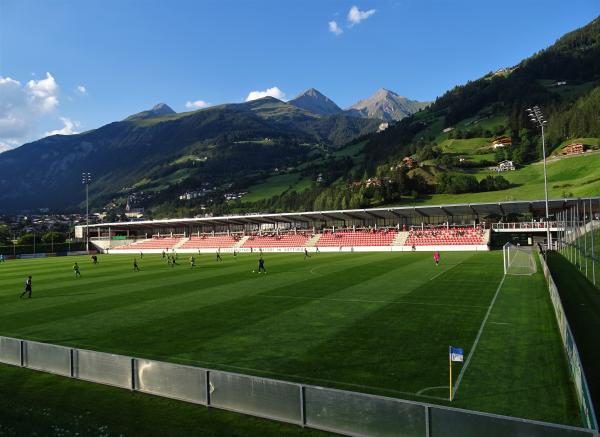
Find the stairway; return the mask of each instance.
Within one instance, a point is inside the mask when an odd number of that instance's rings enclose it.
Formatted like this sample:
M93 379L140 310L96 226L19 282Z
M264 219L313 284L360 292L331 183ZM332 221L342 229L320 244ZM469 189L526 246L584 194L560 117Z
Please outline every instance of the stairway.
M249 236L244 236L234 244L233 248L236 249L241 248L244 243L249 239Z
M321 236L321 234L316 234L313 236L306 242L305 247L315 247L317 243Z
M392 242L392 246L404 246L409 235L409 232L403 231L398 233Z
M187 242L191 239L188 237L184 237L186 238L181 238L180 241L173 246L172 249L173 250L179 249L181 247Z
M489 244L491 241L491 232L489 229L485 229L484 232L482 239L483 240L482 244Z

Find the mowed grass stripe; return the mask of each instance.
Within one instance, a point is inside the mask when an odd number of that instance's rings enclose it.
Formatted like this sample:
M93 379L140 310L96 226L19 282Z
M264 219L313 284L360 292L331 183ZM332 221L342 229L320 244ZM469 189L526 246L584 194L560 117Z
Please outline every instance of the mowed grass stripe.
M0 333L39 339L80 347L186 363L201 363L211 367L421 400L417 393L434 396L433 401L444 403L433 387L447 386L447 345L470 347L502 274L501 253L443 253L441 266L435 267L429 253L319 254L304 262L302 254L265 254L269 275L252 274L259 255L226 257L221 264L208 255L197 270L190 271L186 256L180 256L180 266L170 270L159 256L144 256L139 275L131 272L131 255L102 257L97 271L82 257L83 278L76 280L71 269L74 258L10 262L0 266ZM493 360L478 364L478 356L488 354L485 338L495 332L487 327L506 329L513 325L495 315L501 301L499 297L454 405L477 409L482 399L466 389L472 383L484 396L487 411L545 420L549 416L568 416L569 393L568 377L551 367L539 372L533 390L553 384L564 387L548 395L561 397L538 412L536 402L518 400L528 397L515 388L512 399L494 379L498 365ZM525 345L505 374L526 387L530 360ZM17 299L27 272L34 274L34 299L24 302ZM537 338L528 318L516 324L533 345ZM540 318L553 317L551 308L529 304L522 311L540 310ZM561 343L556 332L540 342L542 348ZM530 288L529 277L516 287ZM467 384L474 369L480 377Z
M204 277L197 271L182 271L177 275L163 274L159 271L153 274L151 278L146 278L140 273L131 273L132 277L126 282L116 280L103 283L103 287L96 288L93 284L86 284L83 279L69 278L69 283L76 283L69 287L59 288L63 299L58 302L54 301L53 295L46 290L39 291L34 287L35 299L20 302L16 296L11 299L14 307L28 305L27 317L23 317L22 312L10 312L5 309L0 324L0 331L10 336L20 327L24 327L29 333L36 325L43 325L64 319L69 316L71 320L95 313L97 318L103 322L103 312L130 306L138 306L144 302L150 302L154 309L145 314L146 321L149 315L161 316L161 312L157 312L156 307L168 308L168 304L162 305L160 301L188 295L200 292L206 296L208 290L215 287L225 290L242 290L247 294L256 284L258 278L239 268L237 271ZM294 261L278 265L282 270L294 265ZM79 293L84 284L88 291L84 296ZM49 306L43 300L52 300L55 304ZM122 315L126 317L134 316L130 311ZM72 296L82 299L73 302ZM101 291L105 288L110 289L108 293ZM153 283L152 287L147 286L148 282ZM284 288L290 284L283 284ZM285 282L287 277L282 278Z
M538 265L538 273L531 276L507 276L490 315L468 369L464 375L460 389L456 394L453 404L457 406L502 414L515 415L526 418L580 426L581 422L573 388L566 365L566 360L544 277Z
M149 352L165 357L172 355L174 351L191 353L200 359L207 354L222 355L226 363L230 352L236 359L235 338L222 342L223 347L217 351L213 348L207 347L206 339L216 339L238 329L249 329L254 323L298 306L305 305L305 302L296 300L275 300L266 305L264 301L248 294L225 303L216 303L194 308L165 317L160 317L139 325L109 331L107 336L94 340L103 347L113 343L105 339L123 339L126 348ZM356 268L352 266L341 271L337 271L318 278L309 278L296 282L291 286L295 294L304 289L311 292L315 298L327 296L348 284L353 284L356 280L350 273ZM374 261L366 266L371 265L371 276L388 270L395 260L389 259L385 261ZM286 284L265 290L257 294L280 294L290 290L290 285ZM269 276L265 275L257 278L256 287L260 290L260 281L268 285ZM283 331L283 335L287 335L290 331ZM131 333L144 333L137 336Z
M459 307L466 294L459 281L452 287L437 288L435 280L425 282L401 298L410 301L419 300L437 302L432 296L443 296L444 301L457 303L455 307L437 308L422 306L389 304L381 306L374 311L365 314L354 323L305 354L302 359L289 361L282 372L288 374L305 375L309 378L326 379L339 386L359 384L371 392L390 395L411 393L415 396L422 388L447 384L447 348L449 344L462 344L467 341L472 342L487 306L472 308ZM472 294L485 294L489 302L493 293L492 286L485 290L471 290ZM439 278L451 273L454 269L439 276Z
M310 286L306 294L303 287L295 287L296 295L280 296L276 294L276 299L301 299L305 302L280 312L274 312L271 317L262 319L255 323L246 325L217 337L209 339L202 354L195 358L202 360L202 365L230 369L242 369L262 374L266 371L272 376L287 378L289 374L281 372L280 368L291 359L302 359L306 350L318 347L322 343L346 329L359 319L387 304L387 300L378 302L345 300L346 295L353 294L362 288L363 294L367 289L371 294L376 290L390 288L394 290L397 296L410 292L410 288L403 282L403 287L394 287L393 275L397 275L399 270L405 273L407 269L421 269L424 258L409 258L405 257L402 263L394 263L401 268L376 275L361 275L362 280L343 284L337 284L336 291L326 297L320 296L315 297ZM195 353L179 354L177 358L194 359ZM256 295L256 297L273 298L271 293ZM428 280L427 275L421 275L420 284ZM228 345L227 351L221 351L224 345ZM280 336L282 331L286 332L286 336ZM387 265L382 265L382 270L386 269ZM222 360L225 355L229 361Z
M228 306L235 304L235 299L266 291L275 287L288 287L298 279L293 275L270 275L267 282L266 277L244 272L238 273L242 279L236 283L238 276L227 275L216 277L197 283L184 283L159 285L151 289L145 288L141 291L144 299L132 299L131 292L114 298L108 297L93 301L95 311L79 311L80 303L68 303L71 317L59 318L53 317L40 323L26 323L21 332L33 339L62 342L60 332L72 330L89 335L79 337L77 345L86 346L80 342L88 342L90 337L98 333L103 337L107 330L119 327L135 332L141 328L135 324L153 324L168 316L176 318L184 325L190 321L184 315L192 308L197 308L220 304ZM174 293L168 289L180 287L189 285L195 288ZM330 264L330 270L334 272L345 265ZM67 310L64 306L56 310L63 312ZM115 349L110 351L125 353L125 351ZM66 339L73 341L72 335L68 335ZM119 304L121 300L127 303L126 305ZM18 316L17 321L24 321ZM281 268L289 264L281 264Z

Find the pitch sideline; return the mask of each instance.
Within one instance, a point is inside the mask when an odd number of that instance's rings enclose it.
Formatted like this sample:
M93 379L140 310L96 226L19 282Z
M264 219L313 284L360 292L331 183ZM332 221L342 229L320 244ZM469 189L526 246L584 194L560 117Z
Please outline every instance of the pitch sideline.
M463 377L469 365L473 355L479 342L481 336L486 323L492 310L496 300L503 285L506 275L504 275L489 306L487 311L474 342L468 355L464 365L460 372L456 382L452 390L452 397L453 399L459 387Z

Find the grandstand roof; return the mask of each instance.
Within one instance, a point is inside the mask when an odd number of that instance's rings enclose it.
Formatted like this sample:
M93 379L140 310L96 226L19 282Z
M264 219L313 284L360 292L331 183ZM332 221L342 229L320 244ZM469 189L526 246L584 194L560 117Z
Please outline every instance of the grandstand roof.
M502 216L532 212L544 216L545 204L544 200L532 200L530 201L514 201L439 205L405 206L362 209L321 211L286 213L274 213L235 215L215 217L181 218L93 224L90 228L114 226L114 227L141 228L169 226L181 226L198 224L215 225L238 224L258 224L279 222L310 223L317 221L346 220L366 220L375 218L390 219L466 216L471 215L477 215L481 216L496 215ZM591 198L595 212L600 211L600 197L585 198L555 199L549 201L550 214L584 202L588 204Z

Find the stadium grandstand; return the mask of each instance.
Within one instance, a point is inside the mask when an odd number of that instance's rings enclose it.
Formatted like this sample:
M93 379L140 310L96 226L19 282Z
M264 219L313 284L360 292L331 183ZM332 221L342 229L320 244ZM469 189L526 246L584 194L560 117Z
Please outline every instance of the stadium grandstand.
M560 212L589 200L595 205L599 205L598 198L592 199L557 199L549 201L549 222L545 221L545 204L544 200L399 207L289 213L277 213L153 220L96 224L88 226L90 241L100 251L112 253L122 253L176 251L183 253L223 251L309 251L419 251L445 250L458 251L485 251L510 241L521 245L546 244L548 232L551 236L560 231L561 225L552 218ZM82 239L85 235L85 226L78 226L75 234Z

